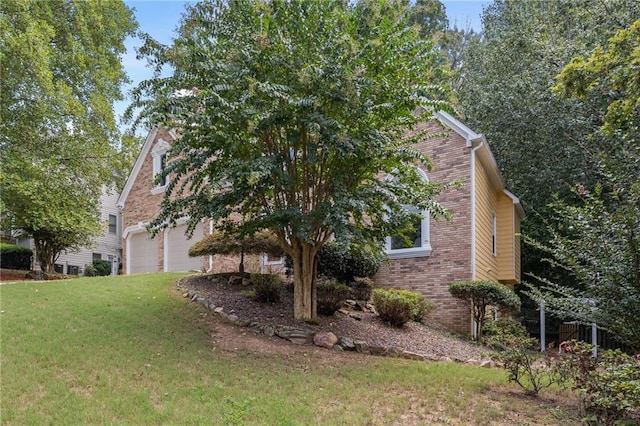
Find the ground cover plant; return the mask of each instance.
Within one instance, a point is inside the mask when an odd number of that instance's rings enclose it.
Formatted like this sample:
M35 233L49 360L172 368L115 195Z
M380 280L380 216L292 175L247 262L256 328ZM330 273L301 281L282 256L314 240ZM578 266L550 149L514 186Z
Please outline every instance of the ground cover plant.
M130 276L80 278L51 282L24 282L0 285L2 419L2 425L33 424L368 424L572 424L572 416L559 408L559 399L565 396L550 392L535 401L524 395L514 386L506 385L504 372L455 363L422 362L366 356L353 353L338 353L308 345L278 344L271 347L269 337L252 335L248 330L222 323L198 304L191 304L174 289L178 274L147 274Z

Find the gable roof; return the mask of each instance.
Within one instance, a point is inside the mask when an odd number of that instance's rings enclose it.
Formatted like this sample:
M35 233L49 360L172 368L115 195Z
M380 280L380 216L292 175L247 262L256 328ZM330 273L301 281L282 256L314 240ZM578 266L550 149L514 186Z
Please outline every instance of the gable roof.
M131 171L124 186L116 205L121 209L123 209L127 198L132 187L138 175L146 157L147 157L158 134L159 129L156 127L149 132ZM174 139L177 137L173 131L168 131L169 135Z
M486 170L493 185L511 198L519 216L524 218L525 214L519 199L513 194L507 190L505 181L499 170L497 163L494 156L484 135L477 133L468 127L463 123L444 111L440 111L435 114L435 118L465 139L467 148L473 148L479 160Z

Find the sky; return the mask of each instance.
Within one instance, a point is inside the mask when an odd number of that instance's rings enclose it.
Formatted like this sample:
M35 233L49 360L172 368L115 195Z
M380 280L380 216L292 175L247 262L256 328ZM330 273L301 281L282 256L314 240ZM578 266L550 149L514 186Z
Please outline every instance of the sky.
M193 0L124 0L125 4L132 9L139 24L139 31L147 33L160 42L166 44L170 43L175 34L175 29L187 3L193 3ZM441 0L445 7L451 26L455 25L459 28L466 28L467 24L476 31L481 31L481 15L483 8L491 2L487 0ZM123 64L132 84L124 88L125 93L140 82L152 76L152 71L147 68L144 60L137 60L135 49L141 46L142 42L139 38L130 38L126 40L127 53L123 58ZM128 99L114 105L116 115L119 120L129 102Z

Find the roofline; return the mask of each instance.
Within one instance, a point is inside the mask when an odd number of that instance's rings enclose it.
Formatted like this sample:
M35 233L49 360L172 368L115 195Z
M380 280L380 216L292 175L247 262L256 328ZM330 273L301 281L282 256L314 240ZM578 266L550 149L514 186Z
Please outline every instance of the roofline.
M135 180L150 149L158 133L158 128L156 127L149 131L149 132L131 171L127 178L125 185L116 204L121 209L123 209L127 198Z

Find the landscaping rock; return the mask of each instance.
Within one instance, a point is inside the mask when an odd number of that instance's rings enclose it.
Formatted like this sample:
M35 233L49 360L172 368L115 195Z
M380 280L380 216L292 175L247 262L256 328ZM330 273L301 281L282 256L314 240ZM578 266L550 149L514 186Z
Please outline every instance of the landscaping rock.
M480 366L484 368L492 368L496 367L496 363L493 361L489 359L486 359L481 361Z
M406 351L402 351L402 355L401 353L402 358L410 360L414 360L423 361L426 359L423 355L417 353Z
M323 347L330 349L338 342L338 337L334 333L330 332L316 332L313 338L313 342L316 346Z
M381 346L369 346L369 350L371 355L380 356L387 356L389 353L389 349Z
M341 347L342 349L350 351L355 351L355 345L353 339L350 338L345 336L341 336L338 340L337 345Z
M315 333L310 330L291 327L277 327L275 331L275 335L288 340L293 343L300 344L304 344L311 343L313 339Z
M354 343L355 349L358 353L369 354L371 353L368 345L367 342L360 340L355 340Z
M243 277L235 275L234 275L229 278L229 284L232 285L239 285L243 284Z

